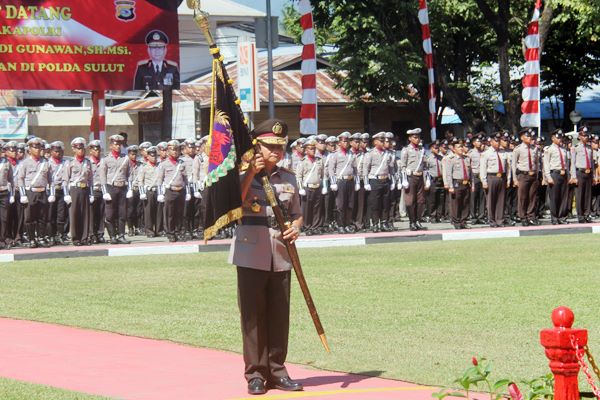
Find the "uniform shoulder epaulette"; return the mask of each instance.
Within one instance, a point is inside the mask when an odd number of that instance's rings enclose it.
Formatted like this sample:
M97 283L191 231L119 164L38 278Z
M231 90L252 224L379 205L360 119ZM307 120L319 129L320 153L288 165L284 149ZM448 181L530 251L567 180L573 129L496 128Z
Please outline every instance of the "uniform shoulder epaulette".
M290 174L295 175L295 173L290 169L286 167L279 167L279 170L285 172L286 172Z
M144 64L148 64L152 61L149 59L144 59L146 60L142 60L137 63L137 66L146 65Z
M170 60L165 60L165 63L171 66L173 66L177 68L178 68L178 63Z

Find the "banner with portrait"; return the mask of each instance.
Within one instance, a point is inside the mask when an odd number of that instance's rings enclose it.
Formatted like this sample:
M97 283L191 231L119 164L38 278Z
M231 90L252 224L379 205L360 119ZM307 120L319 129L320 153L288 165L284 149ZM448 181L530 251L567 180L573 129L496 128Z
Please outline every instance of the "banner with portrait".
M158 90L170 87L174 89L179 89L179 41L177 7L182 0L3 0L0 4L0 89L55 90Z

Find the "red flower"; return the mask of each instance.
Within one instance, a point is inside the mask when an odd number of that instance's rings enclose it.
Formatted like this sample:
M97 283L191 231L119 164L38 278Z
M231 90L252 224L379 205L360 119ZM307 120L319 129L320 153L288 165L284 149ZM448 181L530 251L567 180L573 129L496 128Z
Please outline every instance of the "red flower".
M472 357L472 363L474 366L478 366L478 361L476 357Z
M508 391L510 396L512 400L523 400L523 397L520 391L515 383L510 383L508 386Z

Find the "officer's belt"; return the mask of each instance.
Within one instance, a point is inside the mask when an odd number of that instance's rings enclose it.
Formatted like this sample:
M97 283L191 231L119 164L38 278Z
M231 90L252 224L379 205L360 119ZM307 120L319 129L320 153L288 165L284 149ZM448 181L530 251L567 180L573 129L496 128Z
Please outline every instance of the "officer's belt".
M589 174L591 173L591 169L579 168L577 168L577 171L585 174Z
M422 176L423 174L423 172L413 172L412 175L417 176Z
M99 185L95 185L93 188L94 191L101 191L101 186Z
M45 192L46 190L46 188L44 187L26 187L25 189L30 191L38 193Z
M8 186L0 186L0 192L8 191Z
M172 191L178 192L182 190L185 187L181 186L170 186L168 189Z
M353 180L354 178L354 176L352 175L345 175L340 177L337 179L346 180Z
M564 175L566 172L566 170L555 169L550 171L551 173L555 173Z
M277 228L277 224L276 220L274 216L269 217L263 216L244 216L241 221L242 225L259 226L263 226L268 227Z
M527 171L517 170L517 175L524 174L529 174L527 175L532 176L536 174L536 171Z
M507 174L503 173L497 172L499 173L488 173L487 176L490 177L490 176L493 177L502 177L506 175Z
M74 183L70 183L69 186L72 187L80 188L84 189L88 187L87 183L79 182L72 182ZM97 189L100 190L100 189L101 188Z
M311 189L316 189L320 188L321 185L319 184L306 184L307 187Z
M367 178L372 179L379 180L383 181L388 180L390 176L388 175L371 175Z
M122 187L126 186L127 183L125 182L115 182L112 184L108 186L118 187Z
M63 186L61 185L54 185L55 190L62 190L63 188Z

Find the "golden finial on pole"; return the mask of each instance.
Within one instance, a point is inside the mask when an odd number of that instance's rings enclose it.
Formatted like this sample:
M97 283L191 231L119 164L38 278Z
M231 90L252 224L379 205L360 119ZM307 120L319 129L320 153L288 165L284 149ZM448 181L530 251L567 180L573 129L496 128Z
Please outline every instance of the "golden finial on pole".
M210 25L208 19L208 13L201 10L200 0L187 0L187 4L188 8L194 10L194 19L196 23L205 36L205 37L210 48L216 45L216 43L214 40L210 31Z

